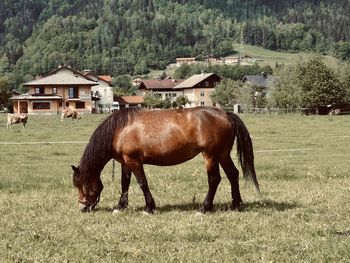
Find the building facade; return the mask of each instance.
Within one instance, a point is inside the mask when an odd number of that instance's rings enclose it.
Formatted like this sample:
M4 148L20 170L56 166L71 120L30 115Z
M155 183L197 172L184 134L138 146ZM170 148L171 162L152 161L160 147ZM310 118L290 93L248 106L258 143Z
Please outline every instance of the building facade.
M13 103L13 108L15 113L19 113L24 112L30 114L59 114L64 110L68 108L73 109L81 113L92 113L93 104L91 96L91 88L96 85L98 85L98 83L79 72L67 66L62 66L40 78L23 84L28 89L28 93L14 96L10 99Z
M215 88L221 81L221 77L214 73L205 73L207 74L201 73L203 74L197 74L192 76L181 83L174 87L175 90L182 90L182 95L187 96L191 103L185 107L206 106L216 107L216 105L211 99L211 95Z

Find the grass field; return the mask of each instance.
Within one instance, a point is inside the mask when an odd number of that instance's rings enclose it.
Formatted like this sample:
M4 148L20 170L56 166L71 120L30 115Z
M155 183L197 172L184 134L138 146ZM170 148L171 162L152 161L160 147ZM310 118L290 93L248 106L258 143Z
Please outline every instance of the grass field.
M98 209L91 213L79 213L76 192L72 185L71 163L76 165L92 132L107 115L84 115L80 123L69 120L61 122L58 116L30 116L26 130L18 125L6 130L5 115L0 114L0 262L313 262L350 262L350 122L348 116L248 115L241 116L250 131L254 141L257 174L262 193L258 195L251 184L241 180L241 194L245 203L243 212L235 212L228 210L230 202L230 186L224 174L214 202L215 212L203 215L195 214L207 192L207 180L201 155L182 165L166 168L150 166L145 167L150 187L158 207L154 215L143 215L144 197L133 177L129 194L129 208L118 215L112 215L111 210L120 196L119 169L117 165L116 179L112 181L112 166L109 162L101 175L105 186Z
M248 55L254 58L259 58L263 60L256 62L262 66L269 65L273 67L277 64L275 63L290 65L295 65L302 59L306 60L311 58L316 53L299 52L301 53L293 53L279 52L270 50L260 47L249 45L243 45L243 49L241 44L235 44L234 46L238 53L243 53L243 55ZM330 66L336 66L341 61L331 56L322 56L326 64Z

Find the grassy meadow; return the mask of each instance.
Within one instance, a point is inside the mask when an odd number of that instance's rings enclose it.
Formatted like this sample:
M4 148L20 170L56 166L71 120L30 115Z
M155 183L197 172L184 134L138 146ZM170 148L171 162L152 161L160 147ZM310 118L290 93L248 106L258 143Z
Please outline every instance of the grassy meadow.
M240 184L244 207L242 212L230 211L230 185L224 173L214 203L215 211L204 215L196 213L207 192L207 180L201 155L179 166L167 167L145 166L151 191L158 207L154 215L143 215L144 199L134 177L131 183L128 209L116 215L112 215L111 209L118 201L121 189L119 181L120 166L116 165L116 178L112 181L112 164L108 163L102 173L102 180L105 186L98 209L91 213L79 213L76 190L72 186L71 164L77 165L90 135L106 115L84 115L80 122L68 120L61 122L58 116L30 116L25 130L17 124L11 129L6 128L6 115L0 114L0 262L314 262L350 262L350 116L253 115L241 115L254 140L257 176L261 187L261 195L256 194L252 184L241 179Z
M273 68L276 64L276 62L280 64L291 65L295 65L302 59L309 59L316 54L311 52L309 53L305 52L293 53L289 53L277 51L274 51L260 47L256 46L248 45L235 44L234 46L238 53L251 56L251 57L263 59L257 63L262 66L269 65ZM322 56L326 64L330 66L334 66L339 65L340 61L334 57L330 56Z

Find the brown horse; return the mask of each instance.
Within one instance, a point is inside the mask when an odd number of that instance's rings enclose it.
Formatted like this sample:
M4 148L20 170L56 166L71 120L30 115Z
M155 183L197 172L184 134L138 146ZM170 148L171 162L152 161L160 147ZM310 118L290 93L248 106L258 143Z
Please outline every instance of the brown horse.
M214 197L221 178L219 171L219 163L224 170L231 185L232 209L238 209L242 201L239 189L238 175L239 173L230 156L235 137L237 137L237 151L244 176L252 179L257 191L259 191L254 165L254 159L252 143L248 130L242 121L237 115L217 109L205 107L171 110L143 110L136 108L123 109L115 113L105 120L95 131L86 147L78 167L72 166L74 172L73 177L74 186L78 189L78 198L80 209L84 211L91 211L98 204L103 185L100 178L100 174L106 163L112 158L120 162L122 167L121 178L122 193L118 205L113 209L117 211L126 208L128 204L128 191L132 172L135 176L144 194L146 205L145 211L152 214L155 207L155 203L149 189L143 166L145 164L164 166L175 165L191 159L201 152L204 156L208 179L209 188L201 212L212 211Z
M81 117L79 113L80 112L74 111L76 110L67 109L63 111L61 115L61 120L62 122L64 118L72 118L73 121L73 119L80 120L81 118Z

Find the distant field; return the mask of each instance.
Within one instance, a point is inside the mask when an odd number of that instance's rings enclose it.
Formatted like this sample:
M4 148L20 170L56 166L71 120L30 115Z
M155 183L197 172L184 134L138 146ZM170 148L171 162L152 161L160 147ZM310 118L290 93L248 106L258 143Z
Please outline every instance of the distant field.
M71 164L77 165L86 144L92 132L107 115L84 115L80 122L68 120L61 122L58 116L30 116L26 130L18 125L6 130L5 114L0 115L0 262L313 262L350 262L350 219L349 214L350 180L350 125L349 116L253 115L246 114L241 116L251 133L254 143L257 175L263 192L257 196L252 185L241 180L241 193L245 203L243 212L235 212L228 210L230 202L230 187L224 173L214 202L215 212L204 215L195 214L207 192L207 180L201 155L182 165L166 168L151 166L146 167L149 184L158 208L153 216L143 215L144 197L133 177L129 194L129 208L116 216L111 215L111 210L118 200L120 193L119 164L116 173L116 180L112 181L112 165L108 163L102 173L102 180L105 186L98 209L91 213L78 212L77 194L72 185Z
M240 54L243 51L244 55L248 55L253 57L262 59L262 61L256 62L260 65L269 65L273 67L275 66L276 62L280 64L293 65L297 64L300 59L307 59L314 55L314 53L307 53L303 52L294 54L290 53L281 52L273 51L260 47L248 45L243 45L243 49L240 44L235 44L234 47ZM328 56L323 56L325 62L329 65L336 65L340 61L334 57Z
M273 68L275 67L276 63L280 64L291 65L295 65L301 60L306 60L310 58L316 54L314 53L305 53L307 52L293 53L279 52L270 50L260 47L248 45L243 45L243 49L240 44L234 44L234 48L238 53L234 55L238 55L237 56L241 54L250 56L256 59L258 59L257 63L261 66L269 65ZM158 77L165 71L168 76L174 76L175 70L177 68L168 68L165 70L153 70L147 75L150 79L154 79ZM328 56L322 56L326 64L330 66L334 66L339 65L340 61L334 57Z

